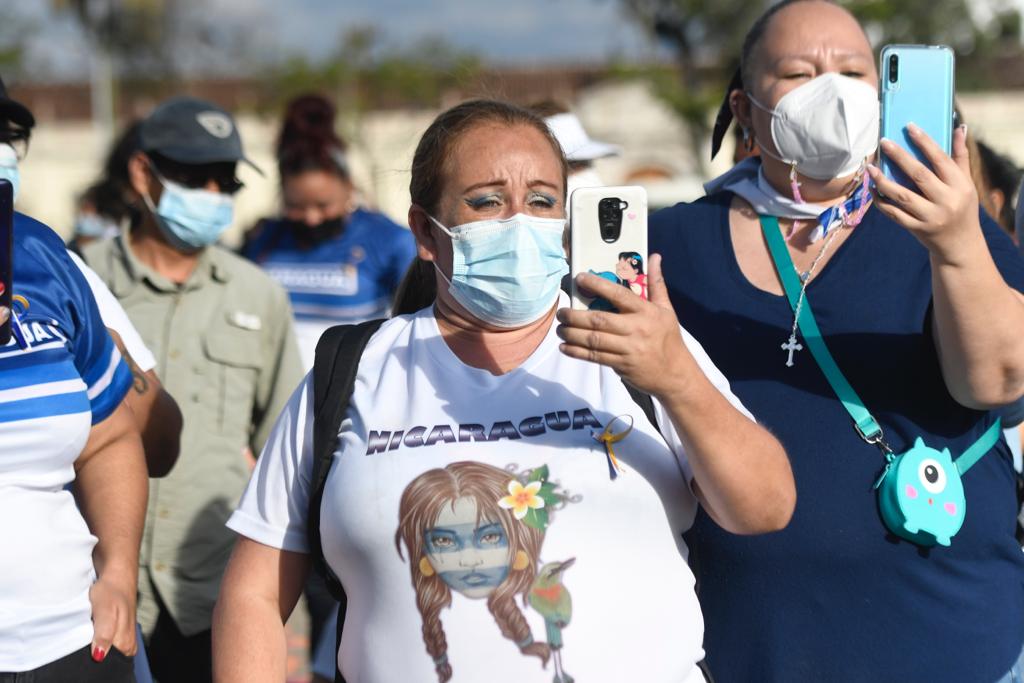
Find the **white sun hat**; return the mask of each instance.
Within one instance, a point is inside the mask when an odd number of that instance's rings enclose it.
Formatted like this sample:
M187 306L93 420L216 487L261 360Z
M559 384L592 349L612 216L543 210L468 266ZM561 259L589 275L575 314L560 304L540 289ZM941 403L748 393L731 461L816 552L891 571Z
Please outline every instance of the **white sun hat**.
M561 145L568 161L573 162L584 162L621 154L621 147L616 145L591 139L586 132L577 116L571 113L560 113L546 118L545 121L549 128Z

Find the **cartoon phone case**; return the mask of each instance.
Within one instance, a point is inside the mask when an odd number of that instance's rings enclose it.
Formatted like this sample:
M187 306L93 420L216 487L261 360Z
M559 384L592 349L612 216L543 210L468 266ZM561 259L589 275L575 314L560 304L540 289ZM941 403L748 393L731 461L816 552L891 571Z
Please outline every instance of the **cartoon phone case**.
M583 296L576 288L575 276L582 272L589 272L628 288L642 298L647 299L647 198L645 189L638 186L613 186L577 189L571 195L570 260L572 278L572 307L578 310L615 310L607 301Z
M13 274L12 254L13 248L13 189L11 183L6 180L0 180L0 305L10 309L12 304ZM11 339L11 319L0 325L0 346L5 346Z
M949 47L920 45L889 45L882 49L880 82L881 102L881 136L897 143L925 164L930 166L925 156L911 141L906 130L907 124L914 123L939 144L947 155L951 152L953 124L954 72L954 53ZM914 187L913 182L882 153L881 169L886 176L907 187Z

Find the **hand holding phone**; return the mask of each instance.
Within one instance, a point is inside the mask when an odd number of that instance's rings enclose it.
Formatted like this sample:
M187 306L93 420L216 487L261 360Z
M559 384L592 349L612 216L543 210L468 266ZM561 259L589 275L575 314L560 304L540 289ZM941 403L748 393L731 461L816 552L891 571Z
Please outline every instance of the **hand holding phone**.
M606 299L589 297L576 286L576 274L587 272L626 288L642 298L647 300L647 199L645 190L637 186L580 188L571 195L570 262L572 278L572 306L578 310L616 310Z

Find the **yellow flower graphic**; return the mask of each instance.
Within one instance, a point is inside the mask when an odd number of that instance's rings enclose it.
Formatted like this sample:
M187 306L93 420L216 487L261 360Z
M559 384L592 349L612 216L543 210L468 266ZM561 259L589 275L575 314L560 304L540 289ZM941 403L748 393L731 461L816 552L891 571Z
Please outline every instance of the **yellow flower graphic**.
M540 509L545 507L545 500L537 495L543 483L539 481L530 482L524 487L518 480L514 479L508 483L509 495L500 499L498 503L501 508L513 510L514 517L518 520L524 519L530 509Z

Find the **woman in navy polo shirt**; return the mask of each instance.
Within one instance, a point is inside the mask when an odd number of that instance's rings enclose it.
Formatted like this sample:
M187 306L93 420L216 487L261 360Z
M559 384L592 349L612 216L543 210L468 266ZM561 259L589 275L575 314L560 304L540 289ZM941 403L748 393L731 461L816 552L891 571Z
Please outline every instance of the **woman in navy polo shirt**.
M416 251L411 233L382 214L358 206L345 146L334 130L335 107L320 95L305 95L290 102L278 140L277 155L283 206L281 218L262 220L247 237L242 254L260 265L288 291L295 315L299 349L306 367L312 367L315 344L328 327L387 315L393 295Z
M131 375L104 326L85 279L70 260L61 239L46 226L15 213L14 226L12 309L0 311L0 319L11 318L12 336L0 351L0 588L0 681L29 680L44 683L134 682L131 658L135 651L135 600L139 547L146 501L146 467L137 430L123 399L131 384Z
M819 0L789 0L773 7L751 30L716 133L720 138L734 114L747 147L760 146L761 158L745 161L708 186L708 197L659 212L651 218L650 250L662 254L667 285L681 322L697 337L753 414L778 437L790 454L799 495L795 514L787 529L767 537L741 537L720 530L702 510L687 537L705 616L707 660L717 682L885 681L1008 681L1019 672L1024 630L1024 558L1014 537L1016 503L1013 466L1002 439L962 476L965 507L938 498L938 472L921 467L921 479L898 489L941 515L967 514L948 546L908 540L882 523L875 486L887 462L880 449L864 440L811 352L803 321L798 330L779 277L795 280L839 369L884 431L884 440L896 456L921 443L956 458L993 431L993 407L1016 399L1024 389L1024 266L1009 239L986 217L979 218L978 199L971 182L963 128L954 132L951 158L924 135L911 131L912 140L931 158L934 172L883 142L882 150L918 180L920 191L903 189L881 177L873 165L878 141L877 74L873 50L853 16L835 4ZM889 201L865 189L865 174L877 187Z

